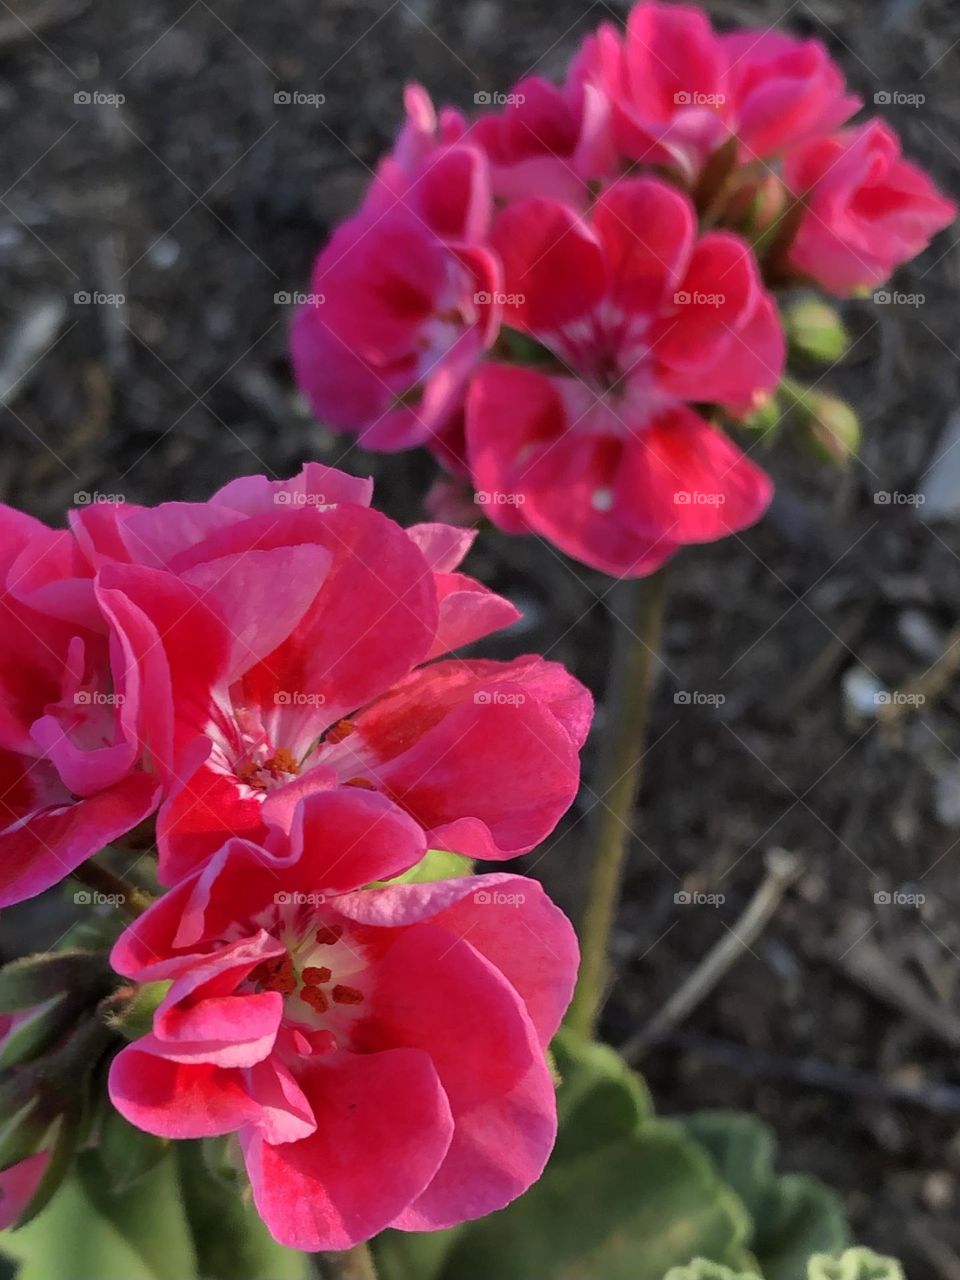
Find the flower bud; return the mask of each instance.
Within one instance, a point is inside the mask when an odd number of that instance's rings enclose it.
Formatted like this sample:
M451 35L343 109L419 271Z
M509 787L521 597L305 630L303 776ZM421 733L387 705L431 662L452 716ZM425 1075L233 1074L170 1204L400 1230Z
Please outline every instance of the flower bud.
M794 409L804 427L805 442L816 457L838 465L845 465L858 450L861 437L859 420L853 408L840 398L800 386L786 378L781 386L792 399Z
M170 979L120 989L111 1001L112 1007L108 1020L110 1027L128 1040L135 1040L152 1031L154 1013L168 992L172 984Z
M784 410L781 402L776 394L770 394L739 424L746 430L761 436L766 436L777 428L782 421Z
M806 297L787 307L782 315L789 344L792 352L807 359L821 363L831 363L839 359L849 347L849 338L839 314L832 306L817 297Z

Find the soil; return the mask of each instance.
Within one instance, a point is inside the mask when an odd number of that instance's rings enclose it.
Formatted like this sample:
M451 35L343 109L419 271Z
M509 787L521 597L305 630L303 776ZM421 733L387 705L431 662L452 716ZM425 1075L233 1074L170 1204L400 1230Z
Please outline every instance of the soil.
M682 554L669 569L669 615L617 945L618 973L603 1030L617 1044L645 1023L737 919L763 877L766 853L779 845L803 859L803 873L762 935L676 1032L641 1061L663 1113L720 1105L756 1109L778 1132L782 1167L819 1174L844 1192L858 1240L902 1255L911 1277L960 1275L960 1069L960 801L960 686L943 671L922 705L903 704L889 722L855 706L858 687L907 688L957 642L960 607L960 527L913 503L874 496L923 492L959 395L956 302L960 258L949 232L895 282L922 305L846 304L854 350L824 381L858 405L865 433L859 459L844 472L811 462L785 440L766 459L779 487L769 518L746 535ZM290 308L275 296L305 287L312 256L338 218L350 210L399 120L401 84L418 78L439 98L470 108L477 92L504 92L525 71L559 75L580 34L624 9L584 0L379 0L152 0L13 0L0 11L0 266L0 385L13 370L1 418L0 497L55 523L84 495L120 495L131 503L201 497L240 472L290 473L310 457L376 476L378 505L405 522L419 518L434 466L422 455L373 457L315 425L293 391L285 351ZM824 39L862 96L923 94L924 102L876 105L903 134L906 151L956 194L960 139L960 9L949 0L714 2L706 5L719 22L774 23ZM602 697L613 627L608 580L564 559L545 543L488 533L471 556L470 570L525 608L526 621L485 653L540 651L567 663ZM581 901L589 791L550 846L528 862L571 910ZM677 904L676 893L722 895L723 901ZM76 300L80 294L124 295L120 305ZM276 97L323 95L322 105Z

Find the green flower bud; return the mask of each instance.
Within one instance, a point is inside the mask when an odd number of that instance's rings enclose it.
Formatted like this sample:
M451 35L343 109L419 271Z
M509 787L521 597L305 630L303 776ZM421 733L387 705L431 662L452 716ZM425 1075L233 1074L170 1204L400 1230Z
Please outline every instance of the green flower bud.
M783 318L788 341L792 352L807 359L820 363L832 363L839 359L848 349L849 339L840 316L832 306L817 297L806 297L785 308Z

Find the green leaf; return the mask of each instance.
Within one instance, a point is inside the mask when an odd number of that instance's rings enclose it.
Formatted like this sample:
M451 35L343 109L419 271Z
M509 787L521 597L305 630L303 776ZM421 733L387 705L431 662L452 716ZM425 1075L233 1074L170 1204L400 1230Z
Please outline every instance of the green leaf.
M514 1204L467 1229L455 1244L442 1280L487 1280L491 1274L502 1280L597 1280L660 1280L669 1268L701 1255L729 1263L740 1260L751 1225L739 1201L721 1182L706 1156L674 1124L649 1120L636 1133L550 1165L539 1182Z
M116 1193L127 1190L157 1166L169 1152L169 1142L141 1130L130 1124L110 1106L106 1112L100 1130L98 1147L110 1190Z
M682 1120L684 1130L709 1153L719 1174L743 1202L754 1223L754 1233L748 1244L767 1280L805 1280L807 1259L814 1253L841 1250L848 1242L844 1210L839 1197L816 1179L802 1175L777 1176L774 1171L776 1144L771 1130L757 1118L746 1114L719 1111L697 1113Z
M162 1280L183 1280L196 1274L196 1257L182 1207L174 1160L164 1160L143 1176L135 1186L121 1191L114 1190L112 1173L107 1170L103 1154L98 1149L81 1153L77 1162L78 1178L84 1193L96 1211L136 1252L147 1275Z
M554 1064L559 1075L558 1104L559 1133L553 1161L561 1160L588 1152L633 1132L653 1116L653 1106L644 1082L613 1049L606 1045L586 1040L564 1027L552 1042Z
M808 1280L904 1280L904 1273L900 1263L895 1259L879 1255L864 1247L850 1249L839 1255L817 1254L809 1260Z
M32 1222L17 1231L0 1234L0 1249L21 1263L16 1280L120 1280L189 1280L197 1275L196 1261L180 1207L173 1161L158 1168L135 1191L116 1197L109 1192L98 1153L89 1150L78 1157L76 1174L65 1181L50 1204Z
M805 1280L805 1264L811 1254L821 1251L839 1251L849 1243L845 1212L839 1196L815 1178L804 1175L790 1174L777 1179L756 1221L756 1232L750 1247L760 1261L766 1280Z
M17 1231L0 1233L0 1250L19 1264L15 1280L130 1280L159 1280L157 1274L149 1269L139 1254L108 1221L99 1214L75 1178L65 1183L51 1205L33 1222ZM187 1271L178 1280L188 1280L196 1273Z
M61 995L27 1012L3 1038L0 1050L0 1068L7 1068L28 1062L53 1047L60 1038L75 1013L72 1002L66 996Z
M688 1265L671 1269L663 1280L760 1280L756 1273L750 1272L734 1271L729 1268L698 1257Z
M210 1176L200 1141L178 1141L173 1145L182 1189L182 1196L200 1267L200 1274L207 1280L307 1280L310 1270L306 1255L285 1248L274 1241L246 1196Z
M104 957L84 950L43 953L18 959L0 968L0 1012L11 1013L29 1009L79 986L86 986L104 971Z

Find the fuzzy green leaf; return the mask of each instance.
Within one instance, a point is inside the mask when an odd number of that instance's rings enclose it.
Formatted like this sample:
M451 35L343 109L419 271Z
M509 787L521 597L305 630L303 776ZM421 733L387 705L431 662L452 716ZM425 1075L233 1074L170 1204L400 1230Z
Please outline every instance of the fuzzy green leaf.
M850 1248L840 1255L817 1254L810 1259L808 1267L808 1280L904 1280L904 1273L900 1263L896 1259L879 1255L866 1247Z
M848 1244L845 1216L839 1196L815 1179L802 1175L777 1176L774 1171L776 1145L771 1130L754 1116L730 1112L702 1112L683 1119L684 1130L709 1153L721 1178L737 1193L754 1222L754 1231L748 1246L755 1255L766 1280L805 1280L807 1261L813 1253L841 1250Z

